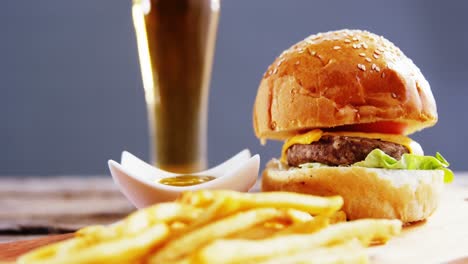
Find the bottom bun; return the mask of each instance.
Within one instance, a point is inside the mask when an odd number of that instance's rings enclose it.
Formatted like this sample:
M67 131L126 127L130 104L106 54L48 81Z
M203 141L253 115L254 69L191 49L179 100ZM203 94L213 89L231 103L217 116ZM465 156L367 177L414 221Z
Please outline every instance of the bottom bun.
M284 168L278 160L272 160L267 165L262 178L262 191L289 191L324 196L339 195L343 197L344 201L343 209L348 219L371 218L399 219L406 223L423 220L430 216L438 206L443 186L443 170L396 170L356 167L330 167L308 168Z

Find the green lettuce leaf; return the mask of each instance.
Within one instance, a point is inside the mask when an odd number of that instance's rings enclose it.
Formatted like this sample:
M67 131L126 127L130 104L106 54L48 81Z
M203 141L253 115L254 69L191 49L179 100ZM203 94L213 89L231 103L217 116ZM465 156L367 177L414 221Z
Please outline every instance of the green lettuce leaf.
M380 149L375 149L368 154L365 160L353 164L352 166L356 166L372 168L400 169L413 170L444 170L444 182L449 183L453 181L454 175L452 171L448 169L449 163L443 157L440 153L436 153L435 157L431 156L423 156L411 154L404 154L400 160L397 160L390 156L386 154Z

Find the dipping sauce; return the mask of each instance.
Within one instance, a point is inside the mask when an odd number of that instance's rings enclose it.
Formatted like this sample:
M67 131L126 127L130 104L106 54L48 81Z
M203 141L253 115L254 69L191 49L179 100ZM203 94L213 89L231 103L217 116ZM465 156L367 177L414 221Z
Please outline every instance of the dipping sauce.
M213 180L216 177L204 175L192 175L188 174L186 175L181 175L173 177L164 178L158 181L160 183L165 185L174 186L190 186L199 184Z

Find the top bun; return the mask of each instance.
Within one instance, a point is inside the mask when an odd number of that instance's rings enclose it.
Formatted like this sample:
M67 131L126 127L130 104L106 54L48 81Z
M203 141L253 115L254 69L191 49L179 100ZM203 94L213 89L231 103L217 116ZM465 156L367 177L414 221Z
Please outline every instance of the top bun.
M356 30L340 30L312 35L283 52L268 69L264 75L259 87L253 111L253 122L256 135L262 139L277 139L282 140L303 131L315 128L328 128L346 125L390 121L406 125L402 133L406 135L433 125L437 122L437 113L436 104L430 86L419 69L403 52L387 39L366 31Z

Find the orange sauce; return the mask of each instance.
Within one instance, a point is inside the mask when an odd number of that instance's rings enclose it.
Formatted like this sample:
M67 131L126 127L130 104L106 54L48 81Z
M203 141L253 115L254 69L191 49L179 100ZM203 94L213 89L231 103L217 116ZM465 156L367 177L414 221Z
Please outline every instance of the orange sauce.
M197 175L185 174L187 175L182 175L160 179L158 182L165 185L182 187L183 186L190 186L199 184L210 181L215 179L216 178L212 176L202 175Z

